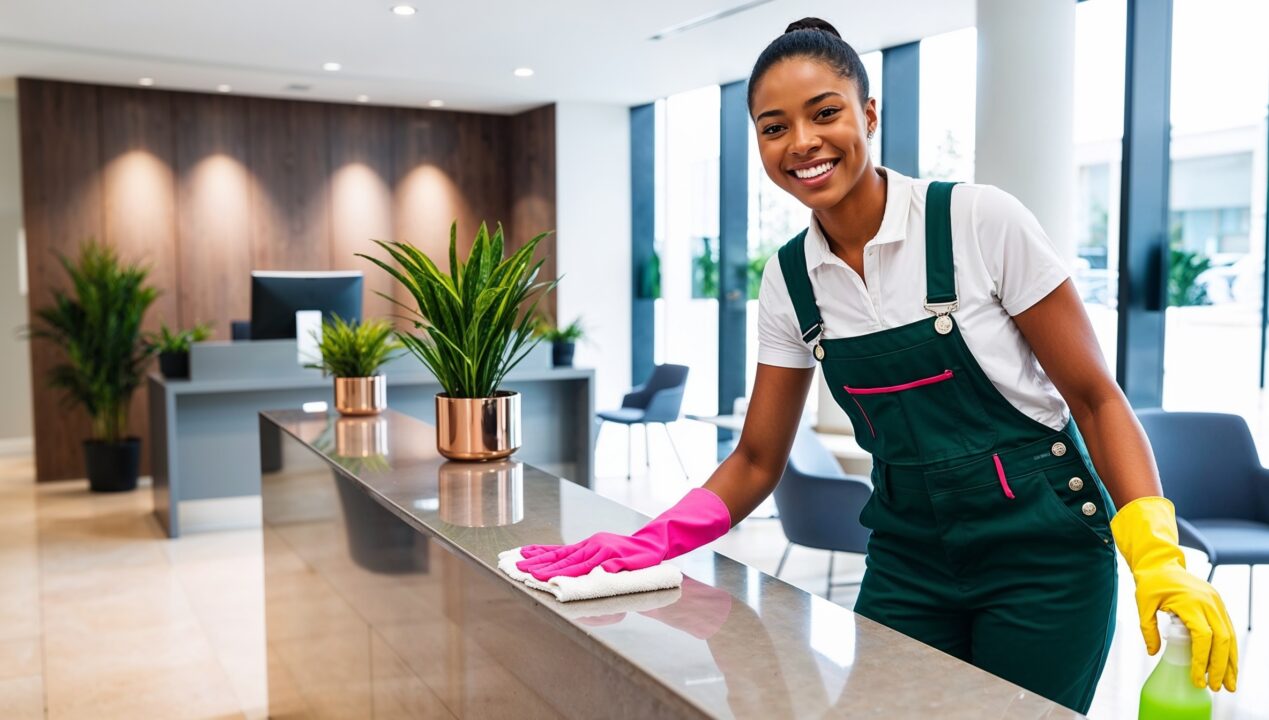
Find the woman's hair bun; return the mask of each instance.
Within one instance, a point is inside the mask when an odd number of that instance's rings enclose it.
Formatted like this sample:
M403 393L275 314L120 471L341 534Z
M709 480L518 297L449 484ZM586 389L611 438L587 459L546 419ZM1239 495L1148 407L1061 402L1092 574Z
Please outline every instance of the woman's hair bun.
M824 32L837 38L842 39L840 34L833 25L822 19L814 17L808 17L795 21L786 27L785 34L800 30L816 30Z

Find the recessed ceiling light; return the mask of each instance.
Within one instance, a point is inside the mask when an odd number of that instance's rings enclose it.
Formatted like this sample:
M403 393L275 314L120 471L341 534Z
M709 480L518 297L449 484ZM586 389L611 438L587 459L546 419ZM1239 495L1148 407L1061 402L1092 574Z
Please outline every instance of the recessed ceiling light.
M226 84L221 84L216 87L218 92L225 93L229 93L232 89L230 85Z
M143 77L138 80L138 84L142 86L148 87L154 85L155 82L153 78L147 77Z
M339 62L325 62L322 66L323 70L331 72L335 72L341 70L342 66Z
M517 77L529 77L534 74L534 70L530 68L524 67L514 69L514 75Z
M368 103L370 99L369 95L362 94L357 96L356 100L360 103Z
M414 15L417 11L413 6L404 4L399 4L392 7L392 11L395 15L406 17Z
M429 101L428 106L435 108L443 107L445 103L443 100L435 99Z

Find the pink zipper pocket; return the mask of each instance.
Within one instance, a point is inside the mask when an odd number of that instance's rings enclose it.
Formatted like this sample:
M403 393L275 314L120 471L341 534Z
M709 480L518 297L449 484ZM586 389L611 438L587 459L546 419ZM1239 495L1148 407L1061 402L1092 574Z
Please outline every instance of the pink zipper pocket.
M853 388L849 386L842 386L856 404L868 427L872 437L876 437L875 430L868 415L855 395L868 395L892 393L941 382L952 379L954 373L949 369L938 375L892 386L865 388Z
M1015 496L1010 487L1001 461L998 454L993 454L993 460L997 473L999 482L1005 495L1009 499L1015 499Z
M851 395L867 395L893 393L950 380L954 375L950 369L937 375L897 385L880 387L862 388L853 388L849 386L843 386L844 390Z

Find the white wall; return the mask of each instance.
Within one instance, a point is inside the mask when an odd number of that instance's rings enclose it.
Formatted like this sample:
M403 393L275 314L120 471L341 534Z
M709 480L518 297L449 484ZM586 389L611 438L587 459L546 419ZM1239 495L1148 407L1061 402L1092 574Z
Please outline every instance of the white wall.
M18 329L27 324L27 298L19 292L18 233L21 223L21 208L17 104L14 98L0 96L0 453L14 447L26 447L32 434L31 383L28 343L18 337Z
M631 386L631 214L629 108L623 105L570 102L556 104L557 190L557 271L563 279L557 291L558 319L562 325L581 316L588 337L576 349L575 366L595 368L597 409L616 407Z

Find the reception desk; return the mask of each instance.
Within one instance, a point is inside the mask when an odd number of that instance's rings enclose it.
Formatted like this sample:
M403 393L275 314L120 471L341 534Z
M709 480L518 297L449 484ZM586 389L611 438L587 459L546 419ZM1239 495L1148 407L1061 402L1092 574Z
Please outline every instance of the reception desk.
M333 404L332 380L298 363L295 340L274 341L201 343L192 346L189 379L172 380L151 372L147 385L151 433L149 440L155 515L171 538L184 531L236 527L258 520L259 468L276 455L275 450L258 442L258 412L270 408L300 408L309 403ZM593 478L594 414L594 370L552 367L549 344L542 343L509 374L502 387L522 393L524 459L587 487ZM416 358L406 355L389 362L382 371L387 377L389 407L428 421L435 420L434 398L442 387Z
M498 552L525 544L574 542L598 531L632 532L648 519L581 486L515 460L484 465L445 462L435 451L430 425L391 410L368 426L329 415L286 411L260 414L262 441L279 447L279 461L261 471L269 702L269 717L578 718L1073 718L1081 716L920 643L705 548L674 560L686 576L681 589L564 604L512 580L496 569Z

